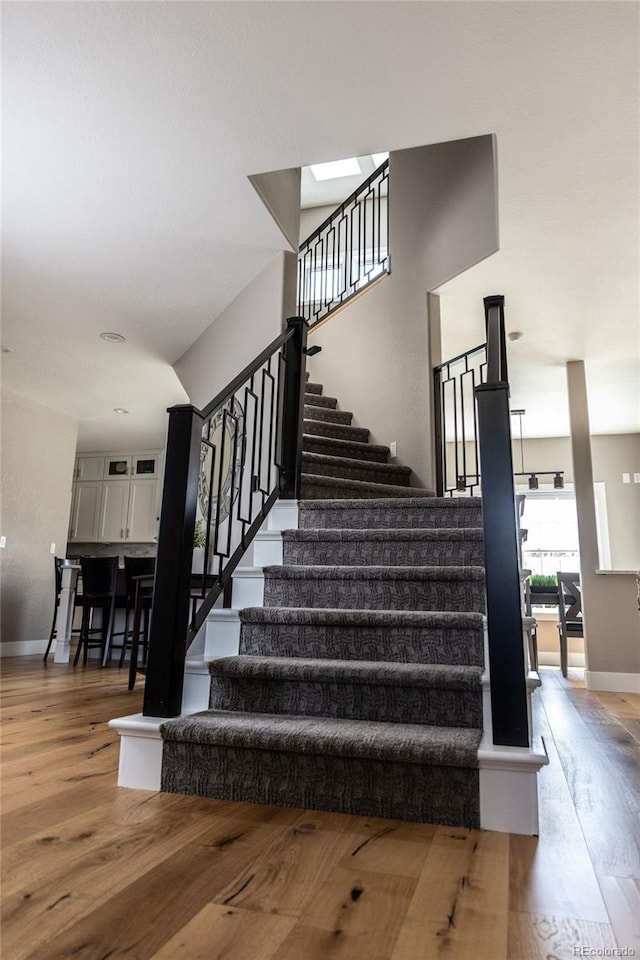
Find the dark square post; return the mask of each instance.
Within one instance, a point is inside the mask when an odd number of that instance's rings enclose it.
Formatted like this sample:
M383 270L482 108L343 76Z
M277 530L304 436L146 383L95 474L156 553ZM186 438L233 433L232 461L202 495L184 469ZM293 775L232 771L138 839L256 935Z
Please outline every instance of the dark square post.
M302 446L305 384L305 353L307 340L308 322L304 317L295 317L287 319L287 327L294 330L293 336L287 341L284 348L285 376L283 398L282 441L280 495L283 499L298 499L299 495L302 460Z
M192 405L181 405L170 408L160 527L150 629L150 639L143 712L144 716L169 717L180 715L181 709L190 601L191 575L200 460L202 416Z

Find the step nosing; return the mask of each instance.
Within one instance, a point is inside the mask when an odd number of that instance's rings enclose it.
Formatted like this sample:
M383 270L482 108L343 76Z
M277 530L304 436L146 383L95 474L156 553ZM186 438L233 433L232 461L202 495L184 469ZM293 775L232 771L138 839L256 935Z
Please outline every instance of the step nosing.
M479 527L459 528L430 528L378 528L372 529L360 528L319 528L286 530L282 531L283 540L294 542L327 542L336 543L394 541L476 542L484 539L483 529Z
M221 746L352 757L364 760L388 760L398 763L434 765L453 767L477 767L477 751L482 733L478 728L447 727L418 724L279 714L266 714L209 710L164 722L160 728L162 739Z
M349 469L369 470L373 472L377 472L407 476L411 475L411 467L361 459L333 456L329 454L317 453L310 451L304 451L302 455L303 463L306 462L312 465L317 464L324 464ZM347 477L342 479L351 479Z
M284 657L241 655L217 659L210 662L209 668L212 675L240 680L268 680L285 682L289 681L370 684L380 686L409 685L421 687L480 693L483 667L473 665L427 664L410 662L326 659L297 657Z
M280 579L358 580L396 580L453 581L485 581L485 571L483 567L476 565L461 566L442 565L425 566L409 565L390 566L372 565L355 566L341 565L325 566L317 565L285 565L263 567L266 579Z
M299 607L252 607L238 611L240 619L243 623L267 623L313 625L320 623L347 627L360 626L364 628L377 626L434 628L467 629L484 630L484 615L477 612L383 610Z

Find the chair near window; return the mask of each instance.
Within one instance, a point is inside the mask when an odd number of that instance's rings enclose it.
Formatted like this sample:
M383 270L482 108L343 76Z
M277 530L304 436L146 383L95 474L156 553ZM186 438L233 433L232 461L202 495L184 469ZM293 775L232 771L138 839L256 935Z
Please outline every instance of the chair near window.
M75 667L83 651L83 665L87 663L89 648L100 647L103 666L107 661L112 631L117 587L118 557L81 558L80 562L83 584L82 621L80 637L74 660ZM95 609L101 610L101 624L97 627L92 626ZM99 639L91 639L94 634L99 634Z
M557 572L559 621L557 625L559 633L561 670L563 676L567 677L568 659L568 638L573 637L584 638L580 577L580 573Z

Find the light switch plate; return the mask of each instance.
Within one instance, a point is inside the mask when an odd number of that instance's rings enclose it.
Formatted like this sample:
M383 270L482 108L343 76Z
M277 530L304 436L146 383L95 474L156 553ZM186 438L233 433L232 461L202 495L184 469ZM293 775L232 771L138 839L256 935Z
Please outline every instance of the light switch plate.
M640 473L634 473L633 478L634 483L640 483Z
M395 459L397 456L397 443L396 441L392 441L389 445L390 451L390 455L391 459Z
M56 549L56 545L53 541L50 545L50 554L55 555Z
M626 472L622 474L622 482L627 484L631 482L630 474Z
M6 546L6 536L0 536L0 548L5 548Z

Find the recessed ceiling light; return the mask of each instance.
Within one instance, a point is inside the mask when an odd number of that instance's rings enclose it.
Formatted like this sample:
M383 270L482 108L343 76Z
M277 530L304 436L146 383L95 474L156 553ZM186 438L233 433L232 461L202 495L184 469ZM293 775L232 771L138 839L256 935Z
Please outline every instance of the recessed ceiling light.
M124 336L117 333L111 332L104 332L100 334L100 338L109 343L123 342L127 339Z
M318 164L310 164L310 168L316 181L322 181L361 174L361 169L358 161L356 157Z
M13 348L6 346L0 346L0 352L4 354L8 354L14 352Z
M376 168L380 166L385 160L387 160L389 155L388 152L384 152L380 153L375 153L371 155L374 162Z
M123 408L114 408L114 412L117 414L127 414L130 412L129 411Z

